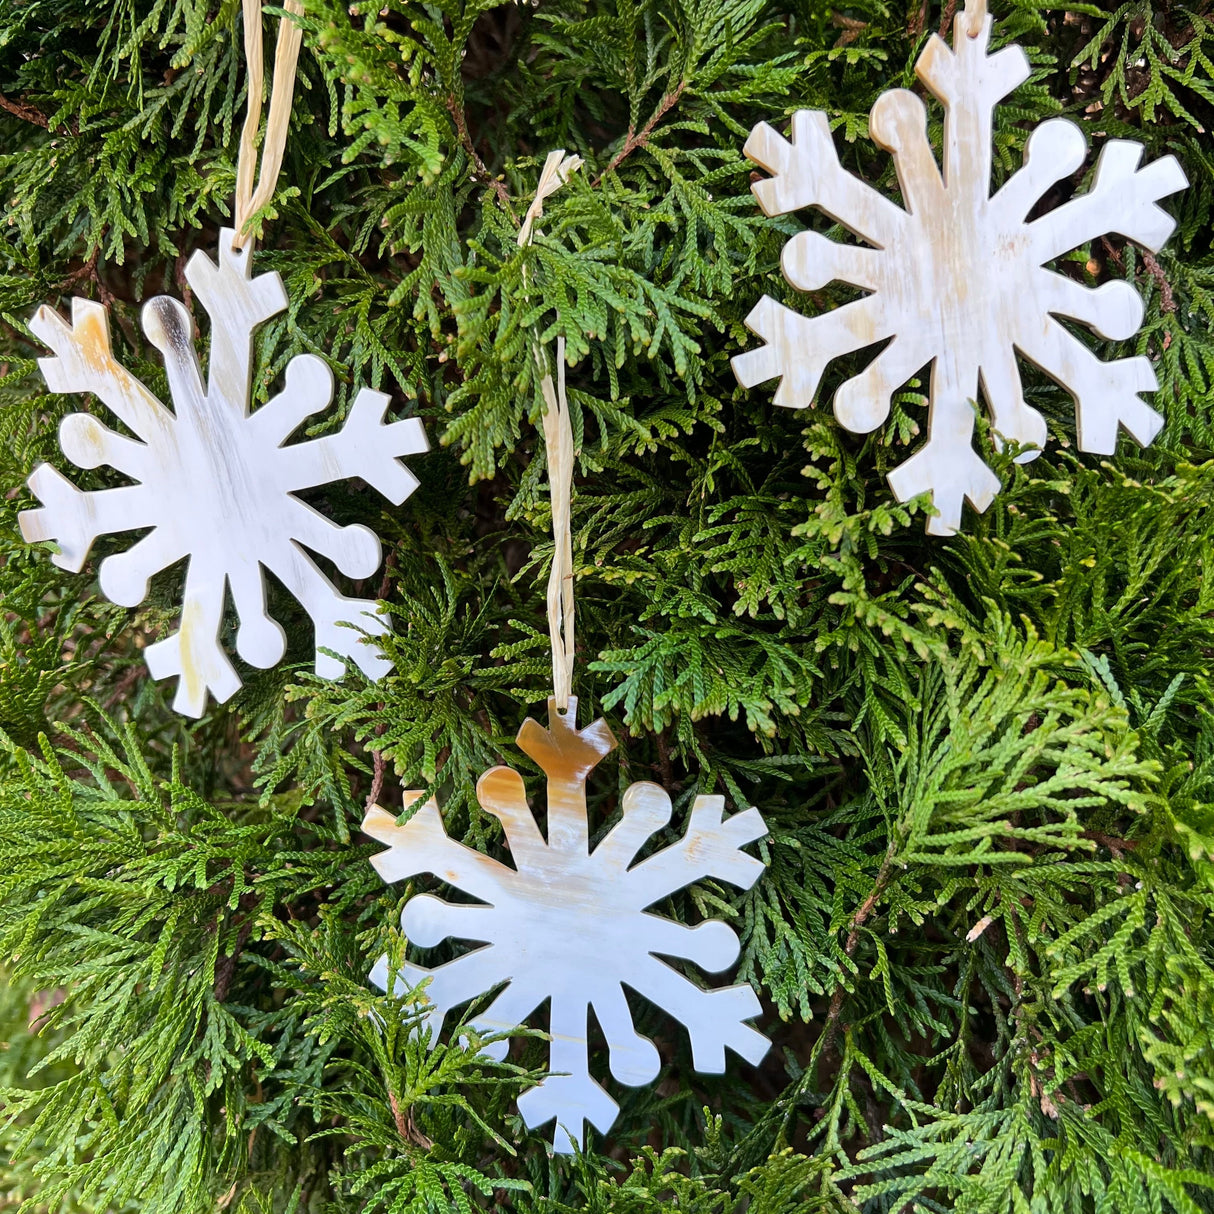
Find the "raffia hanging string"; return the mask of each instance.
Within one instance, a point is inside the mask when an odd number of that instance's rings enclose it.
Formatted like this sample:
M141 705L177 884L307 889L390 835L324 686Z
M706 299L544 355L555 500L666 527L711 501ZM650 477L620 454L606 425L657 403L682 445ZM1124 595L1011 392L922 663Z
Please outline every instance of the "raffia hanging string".
M263 38L260 0L243 0L243 16L245 55L249 73L246 117L242 132L238 158L235 209L235 247L241 249L252 237L246 229L252 216L268 202L275 190L286 144L302 30L301 25L286 15L279 21L269 115L256 189L253 185L257 163L256 138L260 124L264 87ZM284 7L288 14L303 16L302 0L285 0Z
M556 343L557 376L555 383L543 347L537 342L531 347L540 373L540 386L545 405L543 419L554 541L554 552L547 591L547 606L552 656L554 698L559 711L565 711L571 694L574 648L574 597L571 528L571 499L574 462L574 446L565 388L565 341L559 336ZM546 199L556 192L582 163L581 158L556 149L548 154L534 199L525 216L518 237L519 248L531 244Z

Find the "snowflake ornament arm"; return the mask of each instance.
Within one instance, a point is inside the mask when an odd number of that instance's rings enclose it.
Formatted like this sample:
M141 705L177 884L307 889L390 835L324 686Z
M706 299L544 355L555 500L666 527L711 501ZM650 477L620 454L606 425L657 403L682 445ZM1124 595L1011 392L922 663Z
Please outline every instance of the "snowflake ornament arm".
M654 783L633 783L621 799L622 820L590 851L584 786L593 767L616 744L604 721L577 731L575 697L563 717L549 701L549 730L528 719L519 734L519 745L538 762L548 781L548 832L544 837L526 800L522 776L508 767L493 768L477 784L479 804L503 823L514 869L449 839L432 799L402 825L380 808L370 810L362 829L390 848L371 861L387 882L429 872L481 900L481 905L455 905L427 894L410 899L402 914L402 927L410 941L427 948L449 938L482 942L485 946L433 970L408 963L399 975L409 988L422 983L432 1007L427 1024L436 1038L451 1009L506 984L486 1011L472 1022L479 1032L502 1035L485 1052L498 1059L505 1057L508 1033L549 1000L550 1076L519 1098L519 1110L530 1129L556 1119L554 1150L566 1154L582 1142L585 1121L605 1134L614 1122L619 1106L589 1073L588 1014L592 1009L608 1043L610 1072L621 1083L636 1086L652 1082L661 1066L656 1048L634 1028L624 986L673 1014L689 1031L696 1070L721 1073L727 1047L756 1065L768 1050L768 1040L748 1023L762 1008L748 984L706 991L659 959L659 955L689 961L714 974L736 961L740 943L732 927L715 919L692 928L651 912L650 906L697 879L712 877L748 889L763 871L763 864L740 850L767 832L755 808L723 820L723 797L698 796L684 838L636 865L634 860L651 836L672 818L671 798ZM371 972L372 982L388 990L388 960L382 957Z
M1144 446L1156 436L1163 420L1138 395L1158 385L1147 358L1101 362L1054 318L1073 318L1111 339L1128 339L1142 323L1142 301L1127 283L1088 289L1046 268L1048 262L1106 232L1116 232L1156 252L1176 225L1156 202L1186 187L1185 174L1171 155L1140 168L1141 145L1114 139L1103 148L1090 191L1028 223L1027 215L1053 184L1081 168L1087 144L1078 126L1060 118L1043 123L1029 139L1024 166L992 198L990 188L994 107L1030 75L1028 60L1018 46L988 53L992 21L983 14L963 12L955 18L952 49L933 36L915 65L918 77L945 109L943 159L938 166L927 138L925 105L911 92L896 89L879 97L869 117L872 140L892 153L905 208L900 208L841 167L824 113L801 111L793 116L790 141L763 123L754 129L743 150L772 176L752 186L760 207L771 216L817 207L872 247L844 244L807 230L790 239L782 255L782 272L793 287L810 292L840 280L869 294L823 315L807 317L764 296L745 322L766 344L732 360L738 379L745 388L778 377L775 404L799 409L811 405L830 361L879 342L888 342L863 372L841 385L832 403L840 423L857 433L871 432L887 418L893 392L930 362L928 443L888 478L899 501L930 491L936 511L927 531L947 536L960 525L963 500L983 511L1000 486L972 445L975 400L981 395L990 409L997 440L1023 443L1022 461L1034 458L1046 441L1046 421L1024 401L1016 354L1039 366L1075 398L1080 449L1111 454L1120 426Z
M240 679L218 640L228 589L239 617L236 650L249 664L266 669L285 652L285 634L267 612L263 568L272 571L306 610L315 624L316 673L333 678L343 673L347 657L374 679L391 666L361 634L382 634L388 626L374 602L341 595L305 550L327 557L348 577L368 578L381 562L379 539L365 526L339 527L293 495L298 490L359 475L397 505L418 485L399 458L428 449L418 420L383 423L389 397L363 388L339 434L285 446L304 419L330 406L334 384L328 365L315 355L297 355L287 366L283 390L253 414L249 413L253 331L287 306L287 296L277 273L252 276L251 251L234 249L231 229L221 230L218 263L197 251L188 264L185 277L213 322L206 385L194 351L191 318L181 303L164 295L150 300L142 311L143 330L164 359L173 405L171 412L114 358L104 307L75 298L70 325L44 305L30 327L54 352L39 363L52 392L93 392L135 437L120 434L86 413L69 414L60 427L60 443L66 457L81 468L113 467L136 484L85 494L48 464L37 467L28 482L43 506L21 513L20 524L27 542L53 540L60 548L53 560L67 570L80 571L97 536L151 527L150 533L100 565L101 590L113 601L132 608L144 600L151 575L188 556L179 631L147 649L147 665L154 678L179 677L176 710L200 717L209 693L222 703L240 687Z

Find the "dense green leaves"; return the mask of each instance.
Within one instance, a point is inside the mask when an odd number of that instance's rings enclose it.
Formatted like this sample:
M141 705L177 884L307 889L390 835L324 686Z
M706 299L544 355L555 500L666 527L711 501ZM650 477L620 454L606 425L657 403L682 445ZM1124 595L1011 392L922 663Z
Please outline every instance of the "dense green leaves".
M18 536L23 480L41 459L63 465L54 432L75 401L47 395L26 322L36 304L81 295L108 303L118 355L157 392L167 387L138 315L153 293L184 294L183 264L229 220L245 85L237 0L24 0L0 13L0 557L0 1203L30 1211L280 1214L531 1212L1187 1214L1214 1208L1214 734L1208 666L1214 649L1214 356L1211 239L1214 27L1204 9L1174 4L996 4L997 36L1026 46L1035 75L996 115L996 177L1019 165L1030 124L1061 112L1084 124L1093 158L1106 138L1133 138L1183 161L1191 189L1168 202L1180 227L1156 258L1112 237L1074 252L1060 268L1080 282L1131 281L1147 302L1140 336L1098 352L1154 359L1167 426L1154 447L1104 460L1075 454L1072 402L1032 370L1026 396L1050 420L1052 448L1028 466L990 451L1005 490L953 540L924 537L922 507L893 502L884 475L923 439L924 384L906 384L884 429L862 440L835 425L829 395L860 359L829 370L817 410L795 415L737 388L727 360L754 341L743 320L763 291L817 309L845 298L829 289L800 300L777 273L781 246L803 221L760 216L740 149L753 122L824 108L846 166L893 191L893 169L867 138L867 111L883 89L914 86L914 58L956 4L826 6L797 0L304 1L304 46L283 176L260 220L258 264L282 273L292 304L256 337L255 399L268 398L293 354L314 351L334 368L339 401L311 432L334 428L359 385L379 386L425 420L435 451L411 462L423 484L398 511L355 482L308 495L340 522L371 524L385 540L385 571L353 590L387 602L395 670L379 684L314 678L307 616L275 585L270 606L288 631L288 658L197 724L180 720L144 669L143 650L174 618L182 570L161 574L136 612L106 604L89 570L68 576ZM663 908L680 919L729 918L744 941L737 972L761 992L774 1048L761 1067L697 1076L683 1032L638 1000L638 1026L658 1042L665 1070L653 1088L622 1089L617 1127L577 1159L555 1162L513 1109L547 1055L534 1034L493 1065L455 1031L427 1051L416 1001L377 995L364 977L375 956L404 959L399 898L374 873L358 825L369 794L397 808L404 788L437 792L451 834L493 851L503 836L473 796L478 774L506 760L540 785L512 738L551 690L543 591L552 554L536 348L551 364L562 338L578 461L573 504L581 711L605 713L622 743L589 788L594 830L607 828L630 781L661 781L681 815L700 791L763 808L767 876L749 892L699 885ZM549 150L583 157L523 249L517 235Z

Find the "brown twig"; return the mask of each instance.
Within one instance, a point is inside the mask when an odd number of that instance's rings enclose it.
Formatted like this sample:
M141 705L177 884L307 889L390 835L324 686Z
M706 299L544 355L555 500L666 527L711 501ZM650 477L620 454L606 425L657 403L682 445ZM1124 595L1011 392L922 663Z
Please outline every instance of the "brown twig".
M430 1150L434 1144L432 1140L418 1129L412 1114L412 1105L402 1111L395 1093L388 1089L389 1101L396 1127L402 1139L420 1147L424 1150Z
M1143 263L1150 275L1155 281L1159 288L1160 296L1160 311L1166 313L1174 313L1177 309L1172 287L1155 256L1148 250L1141 248L1140 252Z
M187 259L184 247L180 249L174 263L173 274L174 280L187 311L193 316L193 298L192 291L186 276L186 267ZM195 336L198 337L198 327L196 319L194 325Z
M517 225L517 218L510 201L509 193L504 183L492 175L477 151L470 135L463 109L453 94L448 94L446 101L447 108L455 125L461 143L481 178L494 189L500 202L512 219Z
M93 251L90 257L77 269L69 273L58 285L57 289L62 293L75 287L80 280L87 277L96 278L96 274L100 248L99 244Z
M1101 236L1101 242L1107 253L1110 258L1118 268L1124 268L1124 264L1123 257L1111 242L1107 236Z
M89 279L96 288L98 299L108 309L116 298L101 279L99 269L100 243L93 250L89 258L76 269L68 273L56 286L56 290L61 294L73 291L83 279ZM124 326L123 332L127 332Z
M670 749L664 730L658 732L655 736L655 742L658 755L658 769L662 779L663 786L669 791L674 791L676 787L673 765L671 760Z
M0 108L17 117L27 122L49 130L49 120L42 112L27 103L9 99L0 93Z
M1137 841L1113 837L1101 832L1093 830L1082 831L1080 837L1088 839L1107 849L1117 860L1122 859L1126 852L1134 850L1139 846Z
M678 101L685 87L686 82L682 80L673 92L665 94L651 117L639 133L630 127L624 143L601 174L594 180L593 185L597 187L607 175L616 169L636 149L645 145L657 124Z
M893 871L892 857L888 854L877 875L871 891L849 921L844 950L848 959L853 956L858 946L861 929L876 907ZM822 1054L829 1051L837 1034L845 993L844 983L840 980L836 986L831 1000L823 1033Z
M836 43L836 47L842 48L853 43L868 26L867 22L847 16L836 11L832 15L832 24L843 31Z
M0 93L0 109L5 111L29 123L49 131L51 129L48 117L35 107L26 102L11 99ZM74 137L79 134L79 122L77 118L72 118L67 124L67 128Z
M371 750L373 765L373 779L365 803L365 812L369 812L372 808L376 807L383 790L386 771L386 762L382 750ZM376 725L377 736L382 734L386 728L385 724Z
M957 4L957 0L948 0L943 11L938 35L942 38L946 38L953 23L956 14Z
M242 922L231 954L218 959L215 968L215 975L213 989L213 997L217 1003L222 1003L229 991L239 957L247 941L253 925L251 914Z
M132 664L118 680L113 691L104 704L107 711L112 711L118 704L126 701L133 689L140 680L144 673L142 665Z

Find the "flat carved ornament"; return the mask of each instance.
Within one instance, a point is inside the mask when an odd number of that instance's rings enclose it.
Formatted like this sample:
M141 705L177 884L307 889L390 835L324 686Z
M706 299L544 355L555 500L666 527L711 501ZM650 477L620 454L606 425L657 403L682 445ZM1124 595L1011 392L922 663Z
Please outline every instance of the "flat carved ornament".
M1037 365L1073 396L1081 451L1113 454L1119 425L1144 446L1154 439L1164 421L1139 395L1157 388L1155 371L1145 356L1103 362L1055 318L1072 318L1112 341L1131 338L1143 322L1143 303L1132 285L1117 280L1092 289L1048 268L1049 263L1094 238L1112 231L1157 252L1176 224L1156 203L1188 185L1184 172L1171 155L1141 166L1142 145L1119 139L1104 143L1090 189L1030 222L1026 216L1052 186L1083 165L1087 141L1078 125L1061 118L1038 125L1027 143L1024 166L991 196L993 108L1031 75L1027 57L1017 45L989 54L991 18L964 12L955 17L952 48L933 35L916 64L916 75L944 108L943 165L938 165L927 138L927 107L913 92L899 89L881 94L870 113L870 136L893 156L904 209L841 167L825 113L797 111L788 141L764 122L753 129L744 154L772 175L751 187L764 213L772 217L815 207L866 243L849 245L808 230L791 238L781 255L784 277L796 289L812 293L837 280L868 292L862 298L812 318L763 296L745 322L766 344L732 359L737 379L747 388L778 377L775 404L798 409L812 405L830 361L882 341L888 343L862 372L841 385L833 398L835 416L856 434L873 431L888 417L892 394L930 362L928 441L888 477L899 502L930 492L936 512L928 521L928 533L950 536L960 527L963 500L983 512L998 491L1000 482L972 445L975 400L985 398L997 441L1024 444L1018 462L1034 459L1046 442L1046 420L1023 399L1017 355Z
M396 993L423 983L433 1046L450 1011L477 996L503 988L471 1025L481 1034L498 1035L483 1050L494 1059L505 1058L510 1033L546 1001L550 1002L550 1076L518 1098L519 1109L529 1129L555 1120L554 1150L566 1154L582 1143L585 1121L605 1135L615 1121L619 1105L590 1074L587 1014L592 1010L608 1043L610 1074L623 1085L651 1084L660 1069L658 1050L634 1028L624 986L667 1011L688 1029L696 1071L724 1073L726 1047L756 1065L769 1049L768 1039L746 1022L762 1011L755 992L747 983L706 990L659 958L676 957L715 974L731 966L740 952L738 935L726 922L712 919L690 927L647 909L689 884L711 877L747 890L763 872L764 864L741 849L768 832L755 807L725 818L723 796L696 796L684 835L670 845L634 864L649 838L672 820L672 798L656 783L636 782L623 793L620 822L591 851L585 786L592 769L617 743L603 719L577 730L575 696L563 717L550 699L548 730L528 718L517 741L547 776L547 836L541 833L518 772L508 767L493 767L477 783L477 801L503 824L513 869L448 837L434 799L420 806L403 825L379 806L370 809L362 829L389 848L371 859L384 881L396 883L427 872L480 901L454 904L428 894L411 897L402 913L402 929L410 942L427 948L450 938L484 945L432 970L409 962L396 974ZM371 970L371 981L386 991L392 983L387 956ZM406 809L416 805L422 793L405 793Z
M168 296L153 297L142 309L143 330L164 359L173 407L169 409L113 356L106 308L82 298L73 298L71 323L47 306L40 307L29 327L54 353L39 363L52 393L93 393L131 434L118 433L87 412L66 416L58 433L63 454L80 468L112 467L134 483L85 493L46 462L36 467L28 483L42 505L18 516L25 540L56 542L55 564L78 573L98 535L152 528L132 546L100 563L100 588L111 601L134 608L146 598L150 576L188 557L178 632L146 648L146 663L153 678L178 677L174 708L196 718L205 712L208 693L222 704L242 682L218 639L229 589L239 618L235 649L244 660L259 669L274 666L286 651L285 631L267 612L263 568L271 571L306 610L315 627L316 673L338 678L350 658L371 678L380 678L392 665L367 638L388 631L376 602L343 596L311 558L310 551L328 558L349 578L369 578L381 563L380 541L365 525L338 526L294 495L296 491L361 476L393 504L402 503L419 483L398 457L424 452L428 445L419 419L385 422L389 396L366 388L359 392L339 433L288 445L287 440L306 419L330 407L335 382L326 361L312 354L298 355L289 362L282 391L250 413L252 338L255 328L287 307L287 296L278 273L251 274L252 249L234 249L231 228L220 232L218 265L199 250L189 260L185 278L212 321L208 376L205 382L194 350L192 318L180 302Z

